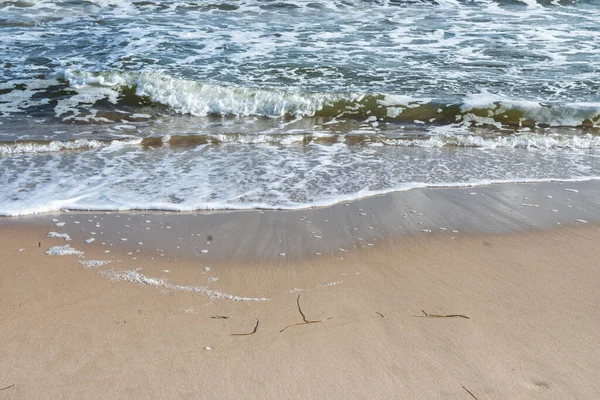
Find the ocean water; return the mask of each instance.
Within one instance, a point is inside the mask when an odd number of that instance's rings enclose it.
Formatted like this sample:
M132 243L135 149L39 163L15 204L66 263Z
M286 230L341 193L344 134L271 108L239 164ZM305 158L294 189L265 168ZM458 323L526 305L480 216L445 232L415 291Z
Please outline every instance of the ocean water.
M380 193L422 187L474 185L501 182L599 179L600 171L600 2L593 0L189 0L91 0L85 1L1 0L0 9L0 215L23 215L62 209L124 210L133 209L181 210L270 208L291 209L325 205Z

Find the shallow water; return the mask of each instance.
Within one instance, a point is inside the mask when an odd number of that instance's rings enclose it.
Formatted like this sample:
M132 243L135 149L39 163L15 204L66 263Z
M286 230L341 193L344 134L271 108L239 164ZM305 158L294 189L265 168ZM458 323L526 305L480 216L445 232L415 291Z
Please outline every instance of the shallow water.
M599 177L600 115L600 5L594 1L554 0L258 1L95 1L0 1L0 46L4 66L0 69L0 215L19 215L65 208L114 209L296 208L323 205L379 193L416 187L541 180L585 180Z

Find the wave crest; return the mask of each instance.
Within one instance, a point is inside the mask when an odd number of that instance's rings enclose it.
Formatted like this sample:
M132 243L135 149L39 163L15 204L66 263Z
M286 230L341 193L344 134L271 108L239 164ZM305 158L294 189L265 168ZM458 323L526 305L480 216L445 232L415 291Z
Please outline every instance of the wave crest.
M533 101L515 100L484 92L452 101L447 101L379 93L319 93L277 89L267 89L218 85L177 78L157 73L122 73L118 72L94 73L65 70L63 76L71 88L77 91L76 95L59 101L56 109L59 116L72 111L68 118L73 118L80 103L90 104L104 99L110 103L136 107L142 105L157 104L165 106L172 112L203 117L213 115L223 116L285 118L316 117L331 120L338 118L368 119L372 122L390 122L432 125L450 125L455 124L496 128L511 127L554 127L561 126L591 128L600 127L600 103L577 103L549 104Z

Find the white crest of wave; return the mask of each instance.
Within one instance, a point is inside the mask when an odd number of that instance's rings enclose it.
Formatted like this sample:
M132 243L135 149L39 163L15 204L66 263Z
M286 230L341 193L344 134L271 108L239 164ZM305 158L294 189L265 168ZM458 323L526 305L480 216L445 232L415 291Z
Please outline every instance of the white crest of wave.
M315 93L303 93L279 90L266 90L262 89L204 84L187 80L176 79L154 74L141 74L137 80L137 94L141 96L147 96L154 101L168 105L180 113L202 116L210 114L249 116L253 115L275 117L281 117L289 114L296 115L311 116L327 104L348 98L347 94Z
M117 149L124 146L140 144L142 140L141 138L134 138L126 140L121 140L103 141L91 139L78 139L71 141L54 141L47 143L41 143L29 142L0 144L0 155L6 155L26 153L39 153L56 152L66 150L95 150L105 148Z
M363 94L335 93L315 93L276 89L265 89L218 85L177 78L156 72L130 73L119 73L115 72L99 74L66 70L62 74L72 88L76 89L83 102L105 98L115 103L120 89L127 87L135 87L137 96L147 96L151 101L169 106L178 113L199 116L214 114L244 116L256 116L281 117L289 114L299 116L312 116L328 104L341 100L359 101L363 98ZM69 107L62 107L59 112L63 113L75 105L69 104Z

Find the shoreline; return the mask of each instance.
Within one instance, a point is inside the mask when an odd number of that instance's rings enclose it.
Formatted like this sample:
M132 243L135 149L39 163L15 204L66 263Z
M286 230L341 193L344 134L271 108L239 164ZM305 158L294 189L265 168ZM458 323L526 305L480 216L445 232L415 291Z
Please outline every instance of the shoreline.
M159 257L207 262L227 262L300 260L309 257L335 254L341 251L371 247L377 243L401 236L406 237L429 235L436 233L449 235L486 233L505 234L600 222L600 181L558 182L503 184L475 187L447 188L424 188L370 197L327 207L298 210L252 210L185 212L85 212L73 211L18 217L0 217L0 229L27 228L42 228L60 234L67 234L73 239L69 244L82 251L100 244L110 251L132 252L131 256L148 260Z
M134 240L150 225L157 241L170 242L199 221L172 214L134 214L65 213L55 216L0 223L0 336L0 387L5 398L200 398L251 399L258 393L265 399L298 398L314 399L465 398L506 399L593 399L600 393L596 377L600 368L600 351L596 347L600 314L592 312L599 301L596 245L600 239L600 221L593 218L599 198L596 186L530 186L475 194L455 190L415 193L420 209L403 219L398 207L410 207L409 199L379 198L374 227L390 226L396 217L406 221L406 233L373 231L372 246L348 246L342 251L335 247L343 240L356 240L355 232L370 232L367 222L354 231L348 221L364 221L357 204L319 211L300 222L303 213L221 213L199 218L214 234L212 244L205 244L207 230L184 244L185 252L166 245L158 252L151 241L139 250ZM280 232L305 237L324 211L333 225L319 242L331 247L320 256L299 250L289 256L269 256ZM49 248L69 244L84 255L53 256L44 254ZM516 207L526 194L531 202L540 200L539 207ZM447 231L420 231L450 221ZM209 253L188 253L201 241ZM131 225L128 241L121 241L124 225ZM49 230L72 237L47 237ZM233 238L221 238L220 231L232 232ZM546 208L558 205L560 212L554 214ZM587 223L575 222L574 217L590 218ZM297 246L314 242L299 238ZM91 235L97 238L90 244L83 241ZM238 259L243 254L254 254L254 258Z
M387 189L380 191L372 191L359 197L355 197L327 202L317 202L313 205L294 208L259 206L246 206L238 208L233 207L196 209L139 208L79 208L67 207L23 214L0 214L0 219L27 218L71 212L86 213L154 213L193 214L204 213L204 214L254 211L263 212L299 212L324 209L350 203L365 201L370 201L369 199L385 196L397 196L406 192L424 190L465 189L464 190L507 185L530 185L537 184L541 185L564 184L596 183L600 182L600 177L593 176L581 178L505 180L496 180L482 182L447 184L418 184L413 187Z

